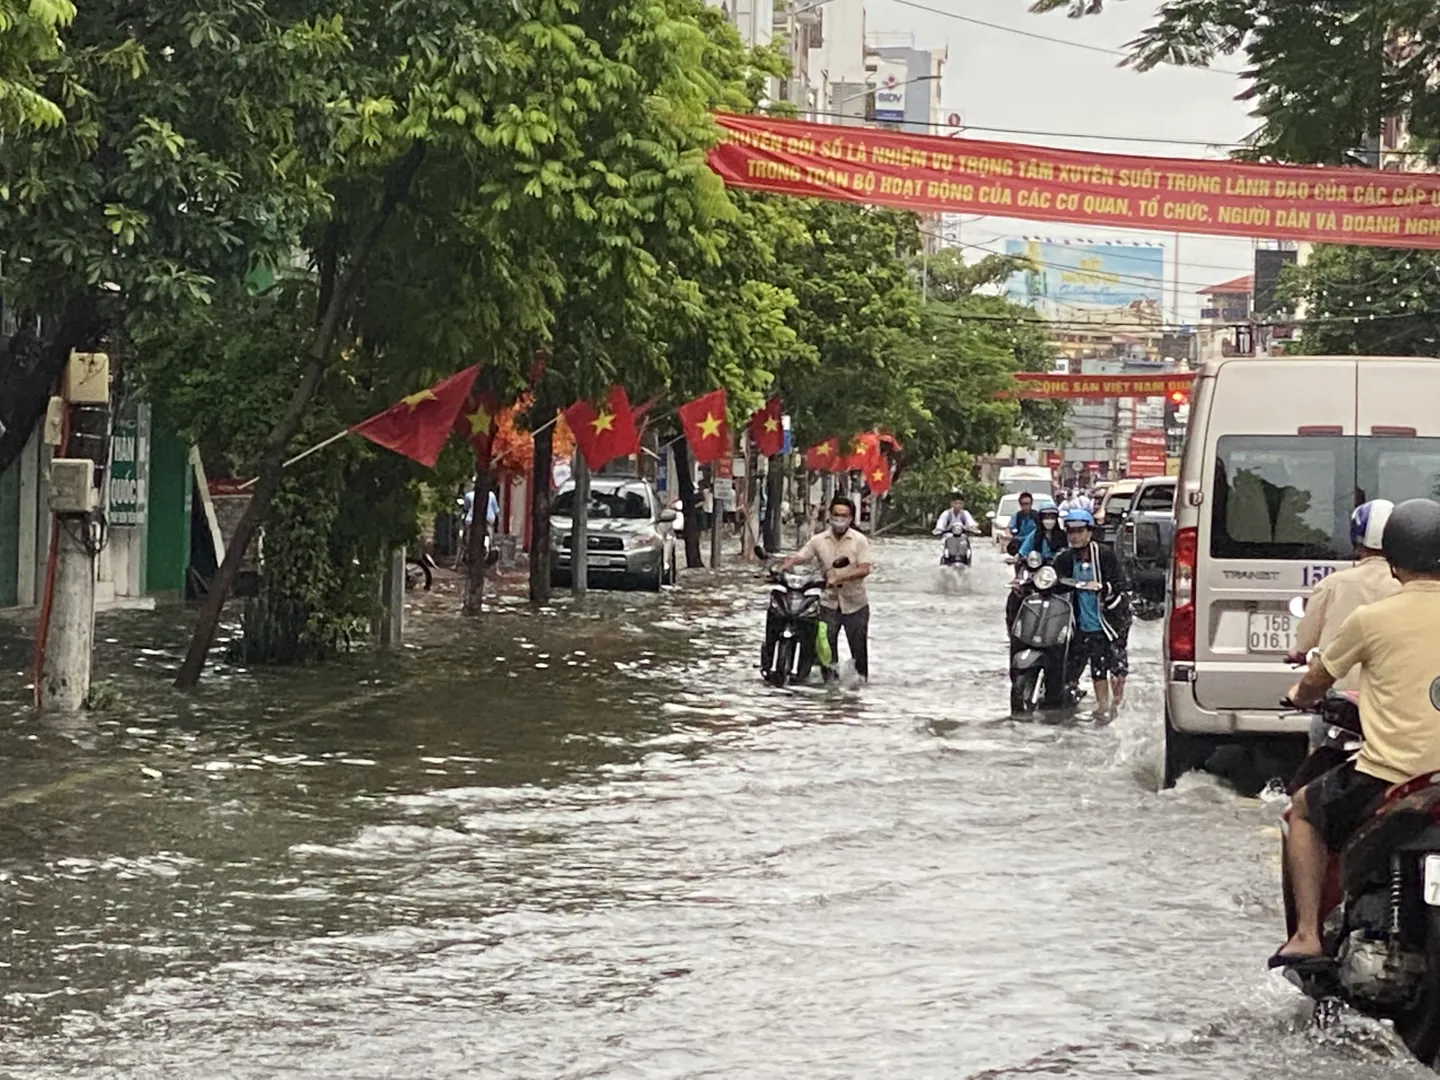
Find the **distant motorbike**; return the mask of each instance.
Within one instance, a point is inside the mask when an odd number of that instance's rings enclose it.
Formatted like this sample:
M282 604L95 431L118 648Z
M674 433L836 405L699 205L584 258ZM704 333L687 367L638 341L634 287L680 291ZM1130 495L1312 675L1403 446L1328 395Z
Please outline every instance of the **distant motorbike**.
M944 535L941 559L941 566L959 565L970 566L972 559L970 532L962 524L956 523Z
M801 568L785 571L770 566L767 573L771 584L761 656L762 678L776 687L808 681L816 662L816 644L820 618L820 601L825 589L825 572L810 568ZM841 569L849 564L849 559L841 557L832 564L832 568ZM755 554L764 562L772 558L758 547Z
M1423 1065L1434 1067L1440 1060L1440 775L1431 772L1393 787L1370 819L1358 829L1337 858L1332 858L1322 902L1325 958L1285 967L1285 976L1319 1005L1317 1015L1323 1022L1341 1002L1374 1018L1392 1020L1396 1032ZM1355 695L1331 692L1316 710L1325 727L1325 736L1288 785L1291 794L1324 772L1351 757L1364 741ZM1296 921L1288 873L1282 880L1288 929L1293 935ZM1282 819L1282 867L1289 835L1290 809Z
M406 589L412 591L423 584L423 589L428 592L433 586L433 573L438 567L435 561L428 551L422 551L418 554L407 554L405 573Z
M1074 634L1073 613L1068 599L1054 591L1059 579L1053 567L1046 564L1039 552L1031 552L1026 558L1016 589L1019 599L1010 627L1011 714L1028 715L1038 707L1059 708L1074 704L1077 697L1068 686L1066 680L1070 644Z

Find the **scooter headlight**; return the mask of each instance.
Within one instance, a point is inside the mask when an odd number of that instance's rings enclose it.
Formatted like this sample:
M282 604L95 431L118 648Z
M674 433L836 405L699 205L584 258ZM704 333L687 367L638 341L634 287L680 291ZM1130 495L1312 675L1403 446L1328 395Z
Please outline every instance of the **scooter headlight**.
M1036 588L1040 590L1048 590L1056 584L1058 577L1053 567L1043 566L1035 572L1033 580Z

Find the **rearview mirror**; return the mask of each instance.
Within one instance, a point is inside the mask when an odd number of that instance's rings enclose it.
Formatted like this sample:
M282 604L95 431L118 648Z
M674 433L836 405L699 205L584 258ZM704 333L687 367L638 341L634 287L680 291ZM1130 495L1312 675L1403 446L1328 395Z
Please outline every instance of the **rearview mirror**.
M997 516L996 512L992 510L987 512L986 515L987 520L995 520Z
M1304 616L1307 605L1307 599L1303 596L1294 596L1289 602L1288 607L1291 614L1298 618Z
M833 569L842 569L847 567L850 565L850 561L848 557L842 556L834 561L831 565Z
M673 523L678 517L677 512L672 508L666 508L661 513L659 519L660 523Z

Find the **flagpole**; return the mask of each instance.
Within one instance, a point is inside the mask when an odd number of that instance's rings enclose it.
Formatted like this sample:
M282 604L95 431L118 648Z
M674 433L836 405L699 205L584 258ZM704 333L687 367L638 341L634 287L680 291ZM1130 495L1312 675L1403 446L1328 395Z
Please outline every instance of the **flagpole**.
M339 441L351 432L348 426L334 435L290 458L283 463L282 468L287 468L305 458ZM247 490L258 482L258 476L242 483L238 490Z

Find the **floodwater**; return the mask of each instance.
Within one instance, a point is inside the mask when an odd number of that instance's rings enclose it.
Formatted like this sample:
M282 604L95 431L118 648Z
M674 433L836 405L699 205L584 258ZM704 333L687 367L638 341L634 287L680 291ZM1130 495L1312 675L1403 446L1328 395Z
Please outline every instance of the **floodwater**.
M871 685L858 692L779 692L760 685L754 667L764 608L759 576L743 572L655 595L595 595L586 616L508 606L480 625L459 621L437 597L423 598L410 649L390 658L360 656L318 670L259 674L221 667L195 698L176 696L163 679L180 655L173 617L125 617L102 625L108 706L70 725L39 722L22 711L21 644L0 650L0 1077L369 1080L373 1078L989 1078L1035 1076L1346 1080L1424 1075L1382 1026L1354 1017L1320 1035L1299 995L1262 964L1281 939L1274 809L1197 775L1158 795L1158 626L1136 625L1130 706L1112 726L1009 722L1001 610L1005 568L987 547L969 572L942 570L928 541L877 543Z

